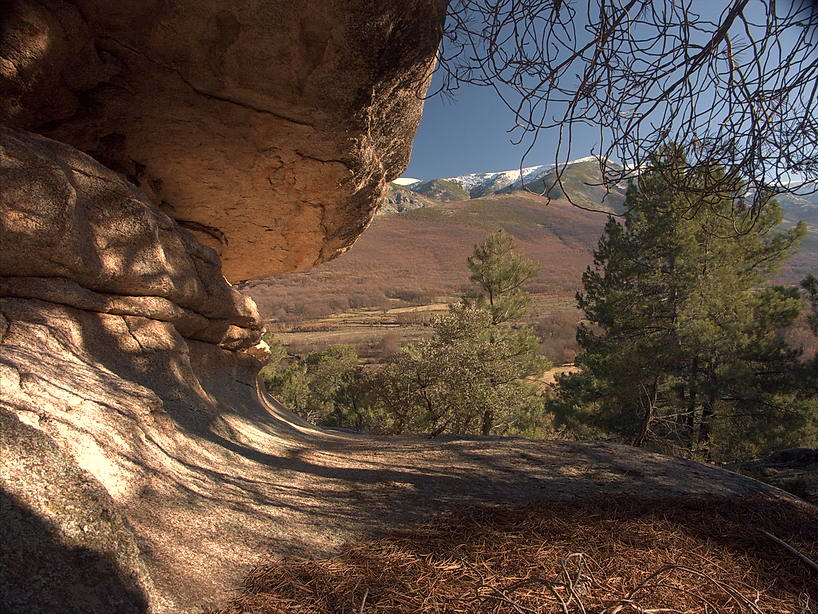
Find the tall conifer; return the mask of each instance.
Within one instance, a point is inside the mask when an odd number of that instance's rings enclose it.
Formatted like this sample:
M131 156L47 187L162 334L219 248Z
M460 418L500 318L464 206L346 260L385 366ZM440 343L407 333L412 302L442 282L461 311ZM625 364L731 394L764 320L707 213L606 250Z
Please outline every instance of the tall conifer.
M778 333L799 315L797 290L764 286L769 278L794 251L805 231L803 223L786 233L777 230L782 218L780 207L771 199L757 216L747 204L743 182L730 179L722 168L694 172L687 167L682 151L668 147L628 190L623 223L610 217L594 256L594 263L583 275L583 289L576 298L588 321L577 330L580 353L576 361L583 373L563 378L559 386L561 401L556 406L563 421L579 427L591 424L607 432L628 437L636 446L657 438L712 456L716 426L725 429L757 420L767 420L778 411L793 411L776 401L776 395L787 388L794 355ZM686 174L687 191L672 190L680 174Z

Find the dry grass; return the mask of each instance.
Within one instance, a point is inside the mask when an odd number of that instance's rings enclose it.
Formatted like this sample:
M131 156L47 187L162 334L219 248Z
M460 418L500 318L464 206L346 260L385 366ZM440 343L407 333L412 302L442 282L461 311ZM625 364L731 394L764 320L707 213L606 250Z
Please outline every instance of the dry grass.
M763 536L762 528L783 539L814 561L818 556L818 509L762 499L741 502L690 500L635 501L630 499L541 504L514 508L473 507L444 515L428 526L394 532L378 540L347 545L336 557L318 560L286 560L257 567L245 581L242 594L219 614L277 614L542 613L650 614L693 613L809 613L818 610L818 572Z
M580 371L580 368L575 366L572 364L563 364L547 370L540 376L527 378L530 382L537 384L544 390L548 389L548 387L556 382L558 376L565 374L576 373Z
M507 197L446 204L429 211L418 211L411 214L378 217L349 251L335 260L308 271L248 282L243 287L256 301L263 316L276 320L311 319L361 308L391 308L432 303L438 296L457 296L470 284L466 259L488 233L503 227L514 236L520 251L541 264L541 271L532 290L533 294L566 297L571 304L582 272L592 261L591 251L596 244L605 222L605 216L584 212L559 201L547 206L535 199Z

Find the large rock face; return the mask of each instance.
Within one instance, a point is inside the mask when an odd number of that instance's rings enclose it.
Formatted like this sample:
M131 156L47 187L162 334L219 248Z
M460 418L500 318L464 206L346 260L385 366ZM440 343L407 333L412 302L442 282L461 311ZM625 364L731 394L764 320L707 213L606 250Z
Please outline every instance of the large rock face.
M220 2L216 0L120 0L81 0L48 3L16 0L3 3L4 22L0 44L0 121L39 132L80 149L137 183L166 213L219 253L231 282L314 266L344 251L367 225L384 193L386 181L396 178L406 165L439 37L446 0L321 0Z
M276 514L264 497L247 498L245 487L232 481L248 469L243 450L265 434L263 458L300 428L294 416L283 422L257 399L261 322L253 303L227 282L309 267L344 251L364 229L382 199L387 181L399 175L407 162L440 34L444 0L205 1L9 0L0 7L0 421L3 563L0 567L0 611L167 612L196 610L241 574L268 545ZM268 483L276 472L268 470L258 481Z
M33 134L0 127L0 276L0 402L3 463L0 479L6 524L3 529L11 557L0 576L8 612L49 612L61 605L72 611L143 611L149 605L158 611L173 605L172 597L156 589L147 572L138 539L122 511L149 486L167 488L172 481L177 454L191 461L198 454L188 433L215 428L225 407L239 403L233 389L246 396L253 390L258 362L250 355L261 336L261 324L253 302L233 289L222 276L218 256L148 201L138 188L73 148ZM202 381L219 381L222 398L206 391ZM21 568L17 561L37 561ZM32 551L45 550L38 559Z
M92 475L78 467L72 455L59 446L41 430L20 422L11 412L0 408L0 471L3 478L0 493L0 539L4 545L0 555L0 604L5 612L46 612L77 611L79 605L86 611L137 614L144 612L149 602L144 593L154 593L153 585L134 535L107 491Z
M0 126L0 176L2 180L0 241L6 248L0 254L0 291L3 295L40 299L103 313L146 317L172 323L181 335L235 349L255 345L260 337L260 321L253 302L233 289L223 277L217 253L199 243L194 236L150 203L136 186L67 145Z
M78 612L182 613L219 605L252 566L269 554L323 550L395 521L427 515L430 507L544 494L600 492L593 476L578 483L560 462L580 454L568 445L539 444L541 456L531 456L531 442L396 442L314 430L266 397L258 387L261 323L253 303L227 282L311 266L344 250L366 226L386 187L405 165L440 33L443 0L241 0L224 4L215 0L11 0L0 3L0 469L0 611L13 613ZM632 485L619 478L672 465L673 461L600 446L588 449L582 466L604 464L614 492ZM692 464L660 488L747 494L760 486L750 480L732 481ZM650 473L635 489L658 482Z

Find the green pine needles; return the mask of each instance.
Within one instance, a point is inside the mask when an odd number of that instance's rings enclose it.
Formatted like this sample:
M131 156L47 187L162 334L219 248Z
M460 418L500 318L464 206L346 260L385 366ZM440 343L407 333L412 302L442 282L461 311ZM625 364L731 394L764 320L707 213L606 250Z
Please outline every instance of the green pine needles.
M801 300L796 288L771 287L768 281L794 251L805 232L803 222L788 232L780 232L781 210L771 198L759 213L749 207L742 182L727 177L723 169L691 170L678 150L667 148L627 191L625 220L609 219L594 255L594 264L582 275L583 289L576 298L587 319L578 330L580 372L559 378L551 406L561 425L584 437L620 437L638 446L649 445L711 459L745 457L790 441L799 429L811 438L818 424L814 402L799 394L795 378L797 352L787 346L781 333L799 314ZM687 191L670 188L684 174Z

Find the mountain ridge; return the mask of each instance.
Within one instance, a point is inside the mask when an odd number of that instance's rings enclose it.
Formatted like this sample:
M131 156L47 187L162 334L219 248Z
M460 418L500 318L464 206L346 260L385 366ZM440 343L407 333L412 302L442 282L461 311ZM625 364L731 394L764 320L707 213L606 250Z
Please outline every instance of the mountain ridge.
M556 168L556 164L541 164L526 167L497 171L474 172L452 177L441 177L440 179L458 184L473 198L499 192L505 190L523 189L528 185L537 180ZM599 158L592 155L569 161L565 164L566 168L585 162L598 162Z
M405 210L436 203L457 201L455 185L463 189L462 195L471 199L498 194L509 194L519 191L523 191L545 196L552 200L569 200L574 204L604 212L620 213L624 204L626 185L620 183L608 189L603 184L600 169L600 158L596 156L587 156L567 162L563 168L561 175L557 178L557 167L552 163L502 171L475 172L457 176L417 180L401 177L390 185L390 191L394 186L423 195L431 202L416 203L417 207L406 207ZM785 226L802 219L812 227L818 227L818 193L806 194L787 193L776 197L785 214Z
M547 196L552 199L563 199L567 197L579 205L614 212L624 200L624 186L615 186L608 195L601 185L600 158L596 156L587 156L566 162L558 179L556 164L545 164L500 171L475 172L453 177L441 177L416 181L409 178L399 178L394 184L440 202L471 199L498 194L507 194L517 191L526 191Z

